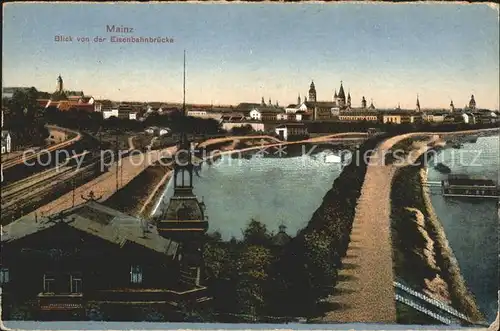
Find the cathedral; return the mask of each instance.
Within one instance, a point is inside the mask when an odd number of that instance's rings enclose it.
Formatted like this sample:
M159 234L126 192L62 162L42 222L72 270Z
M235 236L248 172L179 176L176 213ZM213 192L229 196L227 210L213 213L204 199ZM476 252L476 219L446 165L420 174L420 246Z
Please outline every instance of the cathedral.
M334 107L338 108L342 110L350 108L351 104L351 96L348 92L347 99L344 90L343 83L341 80L339 92L335 91L331 102L327 101L317 101L317 94L315 86L314 81L312 81L308 92L308 99L305 100L305 102L309 101L311 103L329 103L329 104L333 103ZM300 104L300 94L298 100Z

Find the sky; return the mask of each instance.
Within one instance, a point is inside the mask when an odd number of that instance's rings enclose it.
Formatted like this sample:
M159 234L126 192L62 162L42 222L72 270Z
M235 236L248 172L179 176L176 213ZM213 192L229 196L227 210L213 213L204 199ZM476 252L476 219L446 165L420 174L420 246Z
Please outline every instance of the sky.
M9 3L4 5L2 86L34 86L41 91L54 92L57 76L62 75L66 89L81 90L93 97L127 101L182 101L183 50L187 52L186 101L190 103L236 104L240 102L260 102L261 96L283 105L296 102L298 95L305 96L313 79L316 86L318 100L329 101L342 80L346 94L350 91L354 108L359 105L363 96L378 108L393 108L400 104L401 108L414 109L418 93L422 108L448 108L451 99L457 107L464 107L473 93L479 108L499 109L499 29L498 10L483 4L426 3L398 4L326 3L299 4L249 3L245 4L159 3L84 4L78 3ZM146 44L109 42L112 36L157 37L173 38L173 43ZM107 33L106 25L134 28L132 33ZM55 42L57 35L72 36L73 42ZM89 37L91 42L78 42L76 37ZM96 36L107 38L105 42L92 42Z

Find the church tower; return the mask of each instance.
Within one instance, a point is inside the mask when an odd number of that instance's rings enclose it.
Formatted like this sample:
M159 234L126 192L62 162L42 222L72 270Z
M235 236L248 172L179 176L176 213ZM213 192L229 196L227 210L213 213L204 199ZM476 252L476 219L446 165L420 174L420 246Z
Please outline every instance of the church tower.
M419 97L417 93L416 106L416 111L419 112L421 111L419 99Z
M450 112L454 112L455 110L454 104L452 99L451 101L450 104Z
M347 107L349 107L350 109L351 105L351 99L350 92L348 92L347 101Z
M203 264L202 255L202 245L204 235L208 228L208 222L205 216L205 207L204 203L199 201L193 192L193 178L194 166L192 162L192 155L191 146L186 132L181 131L179 135L178 149L174 158L174 172L172 180L174 181L174 192L166 208L158 220L157 225L158 233L162 236L179 242L181 246L181 251L180 260L182 277L181 281L189 286L195 287L200 285L201 273L201 268ZM184 95L182 116L186 117L185 94L185 53L184 55Z
M343 88L343 84L341 80L340 90L339 88L339 93L338 93L336 102L338 107L341 108L345 107L346 103L346 98L345 93Z
M331 101L336 102L337 100L337 93L336 88L334 91L333 100Z
M301 101L300 92L298 95L297 101L297 105L300 106L301 105Z
M59 93L62 93L63 91L63 80L60 74L59 75L57 79L57 87L56 91Z
M474 95L471 95L471 98L469 102L469 109L474 110L475 110L476 106L476 102L474 98Z
M315 102L317 101L316 96L317 98L315 86L313 81L312 81L310 86L309 93L309 101L311 102Z
M363 95L361 103L361 107L362 109L366 109L367 105L367 102L364 96Z
M369 107L369 110L375 110L375 107L373 103L373 99L372 98L371 103Z

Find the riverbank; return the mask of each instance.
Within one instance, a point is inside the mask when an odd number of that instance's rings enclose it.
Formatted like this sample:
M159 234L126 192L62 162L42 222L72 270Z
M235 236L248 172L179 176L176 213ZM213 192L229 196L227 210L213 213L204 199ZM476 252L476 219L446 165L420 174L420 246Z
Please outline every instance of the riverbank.
M393 249L394 272L397 280L402 281L414 289L452 306L469 317L472 321L483 321L484 318L478 308L472 295L468 290L457 262L449 245L442 225L435 213L431 203L428 189L422 185L426 178L426 169L419 165L409 165L399 169L394 178L391 193L391 222ZM413 313L398 309L398 323L408 323L412 317ZM419 158L425 158L425 154Z
M145 168L140 174L135 177L126 185L121 188L105 201L104 204L127 214L141 216L145 215L139 215L142 207L147 201L151 193L151 190L172 170L169 166L165 165L160 162L156 162L156 163Z

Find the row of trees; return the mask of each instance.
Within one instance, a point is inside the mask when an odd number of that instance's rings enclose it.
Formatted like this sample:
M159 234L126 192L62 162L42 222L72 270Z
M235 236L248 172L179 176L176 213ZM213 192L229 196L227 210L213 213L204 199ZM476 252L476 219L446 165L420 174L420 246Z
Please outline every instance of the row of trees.
M360 195L366 169L366 163L357 164L353 162L347 166L334 183L332 188L325 196L321 205L313 215L307 226L303 229L285 246L273 246L272 236L263 224L252 220L243 234L243 239L239 241L222 242L219 235L210 237L205 247L204 255L209 285L214 294L213 310L225 316L232 314L244 316L231 321L241 321L245 315L253 316L260 321L267 321L266 316L289 318L293 316L310 318L321 315L324 311L321 301L332 293L337 281L338 270L343 266L341 260L346 253L355 212L356 201ZM370 140L359 148L360 153L372 148L386 136Z

